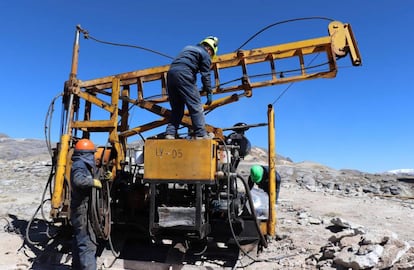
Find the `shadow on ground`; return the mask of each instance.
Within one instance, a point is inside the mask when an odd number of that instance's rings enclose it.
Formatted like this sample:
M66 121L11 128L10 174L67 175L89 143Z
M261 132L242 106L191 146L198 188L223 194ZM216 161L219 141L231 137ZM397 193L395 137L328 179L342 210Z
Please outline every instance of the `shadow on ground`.
M201 246L196 246L190 247L183 243L155 243L146 237L139 237L137 233L122 229L118 229L112 236L111 240L113 245L111 246L108 241L102 242L98 251L99 256L98 261L105 266L105 269L112 266L117 269L121 268L136 269L140 269L140 263L152 269L151 265L156 266L160 269L160 265L174 265L173 269L181 269L180 265L201 265L208 263L217 267L227 267L231 268L236 265L239 255L239 250L236 245L226 246L219 246L215 243L206 243ZM22 245L19 249L19 252L23 252L27 257L33 270L64 270L71 269L71 226L66 226L56 227L41 219L36 219L29 221L21 219L14 215L8 215L9 220L6 231L20 236L22 240Z

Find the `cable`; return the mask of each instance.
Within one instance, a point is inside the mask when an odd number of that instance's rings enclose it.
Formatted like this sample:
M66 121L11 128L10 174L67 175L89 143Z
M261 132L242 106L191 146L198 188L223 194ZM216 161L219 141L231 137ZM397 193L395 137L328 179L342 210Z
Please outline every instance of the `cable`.
M49 233L49 226L53 225L53 222L47 220L44 213L44 206L45 202L52 200L50 198L45 200L47 189L51 187L51 183L53 179L55 166L52 166L49 176L48 180L44 188L42 193L41 202L26 226L26 233L25 237L28 243L33 245L41 243L39 242L34 242L30 239L30 235L29 233L31 225L33 222L36 216L40 209L42 217L46 224L48 225L46 234L49 239L52 239L56 237L58 233L57 233L53 236L52 237Z
M102 189L92 188L90 202L90 210L88 214L89 216L91 225L97 237L108 241L111 249L111 251L115 258L119 258L120 252L116 252L113 246L111 235L111 207L110 205L111 189L109 181L104 181ZM107 149L107 145L106 144L102 152L101 161L105 167L100 167L98 174L98 179L102 179L102 174L108 171L108 162L106 165L104 157Z
M228 173L227 174L227 213L229 225L230 230L234 240L240 251L247 257L254 261L256 261L256 259L255 259L249 255L246 251L244 251L240 244L234 231L234 229L231 220L232 220L231 215L229 197L230 199L230 178L231 180L230 173L230 169L228 165L227 169ZM241 179L245 188L249 203L251 209L253 209L251 212L252 216L255 221L256 228L259 235L259 237L261 244L265 247L267 247L267 243L262 233L261 232L260 227L258 223L256 214L254 210L254 207L249 188L246 182L242 176L238 174L237 173L237 178ZM228 149L226 144L224 140L220 139L221 143L222 142L226 152L228 152ZM227 163L230 164L230 158L227 154Z
M52 159L52 153L51 138L51 134L50 136L52 118L54 110L54 104L57 99L62 96L63 96L63 93L61 93L59 94L53 98L50 104L47 112L46 115L44 124L45 140L49 153ZM48 120L49 118L49 122Z
M287 91L295 82L291 82L282 92L275 100L272 104L273 105L278 102L281 98ZM318 57L320 53L319 53L317 54L316 54L314 58L309 62L309 65ZM316 67L321 66L319 65L315 65L317 66L313 66ZM309 67L305 67L306 70Z
M94 187L91 191L90 202L90 208L89 215L92 227L97 237L102 239L107 240L110 234L111 229L110 218L111 220L110 205L110 194L109 185L108 181L105 181L100 189ZM104 170L106 173L105 167L99 167L99 170L95 176L94 174L94 178L101 179L103 178ZM105 166L105 153L107 149L105 145L101 155L101 164Z
M262 233L261 232L260 227L254 206L254 205L250 191L250 189L247 183L241 175L237 174L237 177L242 180L242 182L246 191L250 208L252 213L251 213L255 221L255 225L260 237L262 244L266 249L267 247L267 243Z
M323 20L334 21L333 19L325 17L321 17L318 16L314 17L307 17L292 19L281 21L271 24L263 28L257 32L253 35L238 48L234 51L236 52L238 51L248 43L260 34L266 30L274 26L279 25L290 22L306 20L314 20L318 19Z
M305 70L316 68L329 64L329 62L327 62L311 66L309 65L319 56L319 52L309 63L307 67L305 67ZM279 100L287 91L294 83L295 82L291 82L282 92L276 99L272 104L273 106L276 102L280 101ZM233 82L239 81L243 78L241 77L235 79L224 82L215 87L217 87L217 88L222 86ZM297 72L302 70L300 69L293 69L284 71L277 72L281 75L283 74ZM261 73L263 74L259 74L248 76L250 80L250 78L257 78L257 77L273 75L272 73ZM216 107L205 112L205 116L206 115L213 111ZM244 95L240 95L238 96L242 96Z
M280 21L269 25L263 28L257 32L253 35L238 48L234 51L236 52L238 51L248 43L260 34L274 26L296 21L311 20L323 20L334 21L334 19L329 18L325 17L315 16L313 17L305 17ZM281 98L294 83L295 82L291 82L287 87L276 99L272 104L273 105ZM310 62L311 64L312 62L316 57Z
M28 243L32 245L35 245L41 243L39 242L34 242L30 239L29 232L32 222L35 220L35 216L36 216L40 209L42 204L40 204L32 216L32 217L29 221L26 228L26 233L25 238Z
M108 241L110 246L111 251L115 258L119 258L120 252L116 252L113 245L111 235L111 220L110 199L110 195L109 181L105 181L102 191L92 187L92 194L90 202L90 207L89 216L91 225L97 237ZM105 187L106 191L102 192ZM98 195L101 194L101 196Z
M89 32L83 29L82 29L78 24L77 29L84 34L84 38L87 39L91 39L99 43L116 46L127 47L139 49L143 50L160 55L170 59L174 59L174 58L170 56L160 52L154 50L139 46L135 45L124 44L111 42L100 40L95 38L89 34Z

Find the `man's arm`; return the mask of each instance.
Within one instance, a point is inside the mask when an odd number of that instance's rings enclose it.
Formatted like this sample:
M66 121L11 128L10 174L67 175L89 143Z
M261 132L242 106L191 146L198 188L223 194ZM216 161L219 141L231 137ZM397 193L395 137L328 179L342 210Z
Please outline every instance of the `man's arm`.
M202 59L199 67L203 89L201 89L207 93L211 93L212 89L211 88L211 60L209 55L207 54L209 53L202 53Z
M82 167L74 167L72 173L72 183L79 188L88 188L93 186L94 184L93 178L91 174L86 168Z

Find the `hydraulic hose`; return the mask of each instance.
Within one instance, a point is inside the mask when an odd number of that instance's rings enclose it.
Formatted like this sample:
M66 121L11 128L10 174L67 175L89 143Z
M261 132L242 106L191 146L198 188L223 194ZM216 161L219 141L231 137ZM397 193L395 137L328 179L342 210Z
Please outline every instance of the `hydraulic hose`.
M110 204L109 195L109 183L105 181L101 190L96 188L92 188L89 213L90 217L91 225L97 237L106 240L108 240L110 234L111 226Z
M112 253L117 259L121 253L115 251L112 241L111 236L111 220L110 197L110 191L109 182L105 181L101 190L99 190L96 188L92 188L90 204L89 216L92 228L98 238L100 238L104 240L108 240Z
M267 242L265 238L260 229L260 225L259 224L254 206L254 205L248 184L240 174L237 174L237 178L241 179L245 188L248 199L250 210L251 208L251 213L255 221L255 226L259 235L261 244L266 248L268 247Z
M35 242L31 240L30 235L30 229L39 211L41 212L41 215L46 224L48 225L46 231L46 236L50 239L55 238L56 234L54 236L50 235L49 230L50 226L52 226L52 222L48 221L44 213L44 206L45 202L52 200L50 199L45 199L47 190L48 190L48 187L51 187L51 183L53 179L55 169L53 165L49 175L48 180L43 190L41 198L41 202L29 221L26 227L25 239L29 244L34 245L41 243L39 242Z

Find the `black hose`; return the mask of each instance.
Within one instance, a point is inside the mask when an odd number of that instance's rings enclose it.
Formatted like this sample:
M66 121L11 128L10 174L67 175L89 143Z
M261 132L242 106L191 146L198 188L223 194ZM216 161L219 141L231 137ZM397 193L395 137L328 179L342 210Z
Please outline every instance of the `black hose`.
M105 191L92 188L91 196L90 201L90 205L89 216L92 228L97 237L108 241L111 249L111 251L115 258L119 257L120 253L115 251L112 241L111 234L111 222L110 197L110 193L109 182L105 181L103 184L103 190L105 187ZM100 212L102 208L104 211ZM102 196L99 196L100 192Z
M89 214L91 225L97 237L106 240L108 240L110 233L110 226L111 228L110 220L109 197L108 192L106 196L104 191L96 188L92 188L91 196L90 201L90 207ZM103 189L105 188L109 193L108 183L104 183Z
M263 28L257 32L253 35L238 48L234 51L236 52L238 51L257 36L263 32L267 30L272 27L283 24L288 23L295 21L310 20L316 20L314 19L320 20L324 20L333 21L333 19L325 17L322 17L316 16L314 17L308 17L292 19L281 21L276 22L269 25Z
M267 242L265 238L260 229L260 226L257 217L253 202L252 198L248 184L240 174L237 174L237 178L241 179L245 188L247 197L248 197L249 206L251 211L251 213L255 221L255 226L259 235L261 244L266 248L268 247Z
M43 211L45 202L52 200L50 199L45 199L47 189L51 186L51 183L53 179L54 173L54 166L52 166L52 168L50 172L48 180L43 190L40 204L32 216L28 223L26 227L25 237L27 242L32 245L35 245L41 243L39 242L35 242L31 240L30 235L30 228L35 218L39 211L41 211L41 214L44 221L50 226L52 223L47 220L45 216ZM56 234L52 237L49 233L49 229L47 229L46 234L49 239L55 238L54 237L58 234Z

